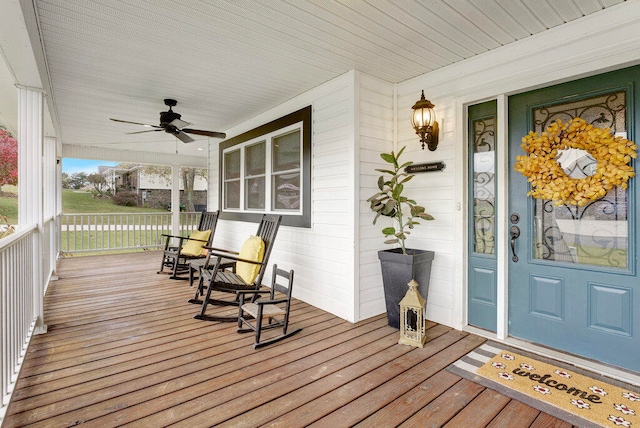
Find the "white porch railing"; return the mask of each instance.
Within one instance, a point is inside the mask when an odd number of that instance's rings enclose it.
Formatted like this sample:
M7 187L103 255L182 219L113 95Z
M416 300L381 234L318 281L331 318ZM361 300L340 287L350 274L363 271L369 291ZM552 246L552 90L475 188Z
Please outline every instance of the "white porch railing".
M171 234L172 213L104 214L62 214L60 223L61 241L61 250L65 253L75 253L137 249L158 248L163 246L165 241L161 234ZM180 235L187 235L197 228L201 213L197 212L180 213Z
M37 318L34 302L34 280L39 272L38 261L34 260L34 255L38 246L38 235L36 227L16 232L3 240L0 247L0 417L1 421L9 401L15 383L30 339L33 333Z

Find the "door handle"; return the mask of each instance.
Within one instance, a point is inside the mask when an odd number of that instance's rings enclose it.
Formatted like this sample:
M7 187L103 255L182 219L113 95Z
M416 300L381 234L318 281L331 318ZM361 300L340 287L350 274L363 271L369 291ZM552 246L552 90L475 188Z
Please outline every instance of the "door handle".
M519 259L515 251L515 241L520 235L520 230L517 226L513 225L510 229L510 243L512 254L512 261L517 263Z

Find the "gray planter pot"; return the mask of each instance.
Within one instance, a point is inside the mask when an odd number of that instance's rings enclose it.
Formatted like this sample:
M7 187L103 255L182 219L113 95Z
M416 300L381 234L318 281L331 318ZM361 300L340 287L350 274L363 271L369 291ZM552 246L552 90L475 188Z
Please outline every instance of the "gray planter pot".
M388 323L389 326L399 329L400 319L399 303L405 295L408 289L408 284L413 278L418 284L420 293L426 300L428 294L431 266L432 261L434 257L434 252L430 251L407 249L407 255L402 254L401 249L395 249L378 251L378 257L381 263L383 282Z

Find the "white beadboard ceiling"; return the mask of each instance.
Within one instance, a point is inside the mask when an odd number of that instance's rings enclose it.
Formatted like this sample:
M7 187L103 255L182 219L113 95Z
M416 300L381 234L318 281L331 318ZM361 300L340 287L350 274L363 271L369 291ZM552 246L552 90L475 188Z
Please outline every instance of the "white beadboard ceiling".
M178 102L176 109L193 128L223 132L252 117L350 70L355 69L392 83L403 81L616 5L624 0L223 0L21 0L25 16L35 18L37 25L30 28L30 39L45 53L39 62L40 73L49 94L48 99L58 137L64 144L97 146L171 153L177 148L184 154L199 154L193 149L206 146L206 139L186 146L164 132L129 135L124 133L144 130L139 126L110 122L109 117L157 125L164 98L176 98Z

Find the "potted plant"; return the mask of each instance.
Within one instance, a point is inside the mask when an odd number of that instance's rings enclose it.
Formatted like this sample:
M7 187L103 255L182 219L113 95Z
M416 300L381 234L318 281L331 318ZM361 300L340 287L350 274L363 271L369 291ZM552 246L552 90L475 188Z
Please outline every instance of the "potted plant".
M400 321L399 303L407 291L407 285L413 278L419 285L419 292L426 299L428 291L431 265L435 252L406 248L405 241L415 225L421 224L417 220L434 220L433 216L425 212L425 208L403 195L405 184L413 178L414 174L407 173L403 170L414 162L399 163L399 158L406 147L403 147L397 154L393 152L380 154L383 160L391 165L392 169L375 169L383 174L378 180L379 191L368 199L371 208L376 214L373 224L382 216L393 218L393 226L383 227L382 232L387 239L384 244L399 244L399 248L378 251L378 255L381 263L388 323L390 327L399 328Z

